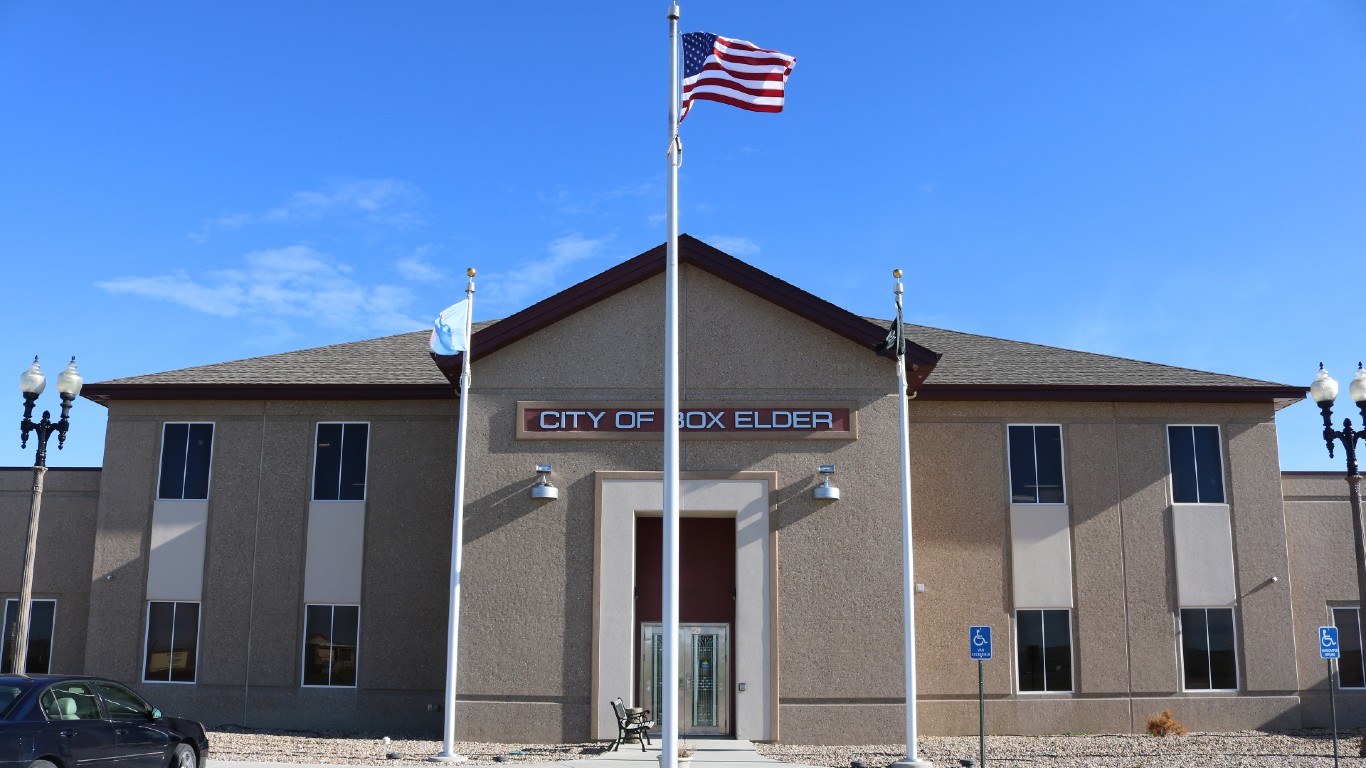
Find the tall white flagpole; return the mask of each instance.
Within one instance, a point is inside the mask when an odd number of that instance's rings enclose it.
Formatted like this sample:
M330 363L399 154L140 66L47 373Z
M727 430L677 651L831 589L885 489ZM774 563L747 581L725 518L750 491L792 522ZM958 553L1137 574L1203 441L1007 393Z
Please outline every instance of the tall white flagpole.
M444 705L444 730L443 751L429 760L435 762L465 762L467 758L454 752L460 595L463 547L463 516L466 457L468 395L471 377L470 368L474 284L475 268L468 268L467 273L465 326L460 385L456 477L455 481L451 564L449 590L449 606L447 672Z
M897 308L896 321L896 344L900 430L902 505L904 624L906 719L906 756L888 768L932 768L932 762L918 759L917 730L914 591L914 574L912 536L912 516L908 398L908 388L904 355L904 326L902 320L902 270L896 269L893 274L896 279L894 290Z
M662 721L661 768L677 768L679 682L678 667L679 619L679 540L680 536L679 441L679 398L678 363L679 359L678 256L678 168L681 163L681 141L678 134L680 89L678 20L680 15L678 4L671 2L668 15L670 24L670 68L667 205L666 308L665 345L664 448L662 637L663 643L663 668L660 704Z

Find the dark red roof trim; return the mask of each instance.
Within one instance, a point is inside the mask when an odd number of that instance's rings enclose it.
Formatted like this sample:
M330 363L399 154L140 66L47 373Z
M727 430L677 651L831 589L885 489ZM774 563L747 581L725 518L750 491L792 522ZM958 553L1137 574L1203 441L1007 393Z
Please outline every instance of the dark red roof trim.
M986 401L1016 400L1092 402L1193 402L1219 403L1240 402L1265 402L1273 400L1300 400L1308 393L1308 388L1255 385L1222 388L1183 386L1128 387L1124 386L1062 385L1041 386L1037 385L1014 386L1008 385L937 385L931 382L919 386L917 398L928 400L963 400Z
M88 384L82 390L82 396L94 402L103 404L112 399L171 400L198 400L211 399L234 400L310 400L333 399L372 400L446 399L454 398L457 393L445 384L358 384L338 385L316 384L170 384L139 383L135 384Z
M884 340L887 330L729 255L687 234L679 235L679 264L691 264L871 350ZM667 255L665 245L660 245L475 333L472 340L474 361L529 336L589 306L665 272ZM908 380L912 387L923 381L938 362L940 355L913 342L907 341ZM433 359L452 384L458 383L462 356L433 355Z

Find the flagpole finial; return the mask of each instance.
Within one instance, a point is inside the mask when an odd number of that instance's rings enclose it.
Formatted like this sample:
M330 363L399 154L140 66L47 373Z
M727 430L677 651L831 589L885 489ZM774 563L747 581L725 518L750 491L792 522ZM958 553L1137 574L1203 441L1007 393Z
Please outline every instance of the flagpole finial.
M898 268L893 270L893 277L899 280L902 277L903 273L901 269Z
M476 274L476 269L470 266L466 271L468 277L473 278Z

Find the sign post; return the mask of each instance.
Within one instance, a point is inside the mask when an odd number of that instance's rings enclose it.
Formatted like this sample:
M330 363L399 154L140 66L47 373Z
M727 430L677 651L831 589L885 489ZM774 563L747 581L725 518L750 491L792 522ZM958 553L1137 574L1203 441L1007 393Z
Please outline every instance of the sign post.
M1318 629L1319 646L1320 656L1326 661L1330 693L1330 707L1333 730L1333 742L1334 764L1335 768L1339 765L1338 729L1336 716L1334 666L1333 660L1340 659L1340 650L1338 632L1338 627L1325 626Z
M970 658L977 661L979 684L979 766L985 768L986 764L985 755L985 719L984 696L984 674L983 661L992 659L992 653L991 626L970 626L969 631L969 642Z

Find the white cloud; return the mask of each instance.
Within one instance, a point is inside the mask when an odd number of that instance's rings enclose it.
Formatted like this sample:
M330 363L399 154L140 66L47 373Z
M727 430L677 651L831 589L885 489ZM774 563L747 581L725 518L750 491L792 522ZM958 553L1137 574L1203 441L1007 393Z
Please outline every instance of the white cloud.
M405 279L413 282L426 283L440 282L446 280L448 276L445 271L427 262L423 257L424 253L420 252L413 255L399 259L394 265L401 276Z
M261 213L240 212L221 216L207 222L198 230L190 234L191 239L202 242L213 232L233 230L256 224L296 224L323 221L346 220L391 228L408 229L425 223L417 211L422 199L422 192L412 185L397 179L348 179L330 182L321 189L295 192L282 204Z
M210 272L198 280L181 271L173 275L117 278L96 283L106 291L178 304L218 317L247 319L272 323L288 318L304 318L319 325L351 329L391 332L420 329L426 324L407 314L414 297L405 287L384 285L366 286L353 279L351 266L336 262L306 245L248 253L241 268Z
M576 233L558 238L547 245L545 249L547 255L541 259L521 264L508 271L484 274L480 295L495 314L503 314L521 309L533 302L541 300L564 288L565 274L577 263L601 256L613 237L589 238Z
M760 253L761 248L756 242L744 237L714 235L704 238L705 242L733 256L739 257L750 256Z

